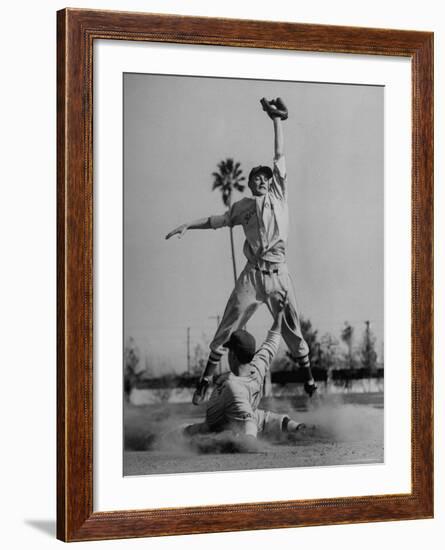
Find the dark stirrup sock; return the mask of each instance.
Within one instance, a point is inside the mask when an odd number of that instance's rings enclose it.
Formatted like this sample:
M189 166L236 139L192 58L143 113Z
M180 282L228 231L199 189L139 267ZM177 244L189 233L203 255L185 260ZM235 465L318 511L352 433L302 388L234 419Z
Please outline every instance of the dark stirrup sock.
M222 356L222 354L218 352L212 350L210 354L205 368L203 373L202 374L201 379L205 378L209 380L210 380L212 376L216 370Z
M298 358L297 361L299 366L305 368L310 368L310 364L309 355L306 355L306 356Z

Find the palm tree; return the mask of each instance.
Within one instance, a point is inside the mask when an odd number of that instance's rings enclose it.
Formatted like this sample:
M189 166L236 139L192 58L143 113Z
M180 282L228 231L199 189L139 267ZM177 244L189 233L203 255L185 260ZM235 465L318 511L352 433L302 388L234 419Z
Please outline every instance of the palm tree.
M213 183L212 190L219 189L222 194L222 198L224 205L228 208L230 208L232 204L232 195L234 190L241 192L245 190L245 185L241 183L245 178L242 174L242 170L238 161L236 164L232 158L228 158L219 162L217 166L218 170L219 171L211 173L214 179ZM230 226L230 239L232 258L234 279L237 280L237 274L235 253L233 237L233 228Z

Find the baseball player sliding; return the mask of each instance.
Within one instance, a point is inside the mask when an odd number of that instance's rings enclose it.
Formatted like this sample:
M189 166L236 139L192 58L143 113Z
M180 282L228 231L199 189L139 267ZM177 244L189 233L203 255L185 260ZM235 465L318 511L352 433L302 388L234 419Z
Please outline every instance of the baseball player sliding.
M280 98L269 101L263 98L261 102L263 109L272 120L274 131L274 152L273 169L267 166L256 166L249 172L248 184L253 197L246 197L234 203L228 211L221 215L215 215L184 224L171 231L165 238L169 239L175 235L182 237L190 229L216 229L228 226L242 225L246 238L243 250L247 260L246 266L240 275L226 306L224 314L210 345L210 355L193 397L193 403L197 405L203 401L211 380L224 351L223 345L234 331L245 326L261 303L265 303L275 318L279 305L279 293L285 293L287 299L281 333L290 351L306 373L305 391L311 397L317 388L310 369L309 348L302 335L296 302L286 260L289 218L288 205L288 188L284 154L283 120L288 118L287 108Z
M285 298L278 294L274 296L276 307L276 311L274 321L268 333L265 341L257 351L254 337L248 332L244 330L237 330L232 333L229 340L223 346L229 350L228 357L230 372L222 374L218 377L207 405L205 422L190 425L185 428L185 434L190 436L213 432L230 431L234 434L255 437L259 434L263 436L278 436L283 433L291 434L302 431L306 428L305 424L293 420L289 416L258 408L263 392L265 376L276 353L280 342Z

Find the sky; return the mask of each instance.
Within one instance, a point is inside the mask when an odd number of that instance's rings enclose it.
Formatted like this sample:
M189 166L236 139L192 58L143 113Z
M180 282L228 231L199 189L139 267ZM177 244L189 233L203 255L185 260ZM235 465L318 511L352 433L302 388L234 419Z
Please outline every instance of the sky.
M354 326L358 345L367 319L378 339L378 353L382 350L383 327L384 179L383 136L384 88L376 86L135 74L124 74L124 338L131 336L158 372L186 370L187 330L190 326L191 346L210 340L216 328L216 316L221 315L234 285L228 229L190 231L181 239L164 240L165 234L182 223L224 212L220 191L212 191L212 174L221 160L230 157L240 162L246 178L253 165L273 163L273 124L262 109L259 99L281 96L289 108L289 119L283 123L289 192L290 227L288 246L288 261L301 313L311 320L320 335L329 332L338 338L346 320ZM254 316L247 327L261 341L272 321L264 305ZM238 273L246 263L241 249L244 239L242 228L234 228ZM235 193L234 200L251 195L247 187L243 194Z

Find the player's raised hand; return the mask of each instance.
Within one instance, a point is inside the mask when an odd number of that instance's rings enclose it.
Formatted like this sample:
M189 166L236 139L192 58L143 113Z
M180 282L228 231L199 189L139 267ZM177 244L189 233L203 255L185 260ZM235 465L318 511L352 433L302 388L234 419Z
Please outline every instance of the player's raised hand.
M270 100L270 101L265 98L261 98L260 102L263 108L271 119L275 119L277 118L285 121L288 117L288 110L282 99L278 97L278 98Z
M277 291L272 297L275 302L275 309L274 322L270 330L278 331L281 329L281 325L283 320L285 308L288 302L287 299L287 292L281 292Z
M288 302L287 297L287 291L283 292L276 291L275 297L277 302L277 315L279 314L283 314L285 308Z
M165 238L167 240L174 236L174 235L178 235L178 238L182 238L184 236L188 229L188 224L182 224L167 234Z

